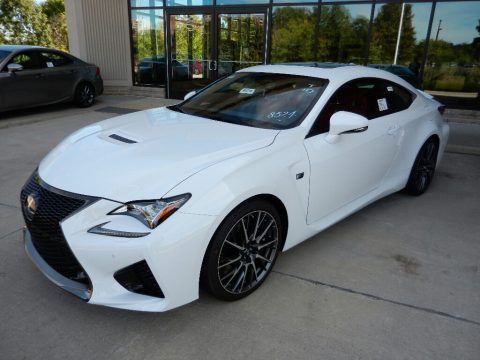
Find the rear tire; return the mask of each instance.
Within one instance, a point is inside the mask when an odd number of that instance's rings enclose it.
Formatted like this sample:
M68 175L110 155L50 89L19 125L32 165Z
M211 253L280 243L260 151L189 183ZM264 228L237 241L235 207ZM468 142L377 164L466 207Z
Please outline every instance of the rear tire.
M74 103L79 107L84 108L89 107L93 105L95 101L95 89L93 85L87 82L83 82L78 85L75 91L74 99Z
M283 230L279 214L276 208L268 202L261 200L257 200L241 205L230 213L218 228L211 241L204 258L201 276L201 285L214 296L222 300L233 301L247 296L254 291L264 282L274 265L281 247Z
M432 137L425 142L418 153L413 166L406 186L404 190L409 194L416 196L423 194L428 188L434 176L436 166L438 153L438 140Z

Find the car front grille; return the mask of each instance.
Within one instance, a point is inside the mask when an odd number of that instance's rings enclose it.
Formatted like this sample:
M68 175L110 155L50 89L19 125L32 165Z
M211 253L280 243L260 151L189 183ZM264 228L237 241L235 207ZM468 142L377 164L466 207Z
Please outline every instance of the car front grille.
M87 274L73 254L63 234L60 224L60 222L81 208L94 200L94 198L84 197L74 194L64 193L42 182L36 171L27 182L21 192L21 200L22 210L26 225L31 235L32 242L36 250L49 266L62 275L74 281L89 285L90 281Z

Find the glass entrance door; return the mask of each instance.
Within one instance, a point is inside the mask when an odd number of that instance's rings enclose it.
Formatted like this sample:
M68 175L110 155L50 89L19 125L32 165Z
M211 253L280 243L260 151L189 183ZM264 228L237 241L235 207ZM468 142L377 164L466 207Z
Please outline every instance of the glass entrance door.
M194 12L188 13L183 10L181 14L167 12L167 20L169 48L168 79L168 98L182 99L186 93L204 87L218 78L232 73L243 68L261 64L265 62L265 38L266 10L251 12L230 9L223 12L220 7L216 12L198 14Z
M189 92L203 87L215 79L216 64L213 60L213 47L212 18L211 14L168 14L169 38L169 62L168 66L169 84L169 97L179 99Z

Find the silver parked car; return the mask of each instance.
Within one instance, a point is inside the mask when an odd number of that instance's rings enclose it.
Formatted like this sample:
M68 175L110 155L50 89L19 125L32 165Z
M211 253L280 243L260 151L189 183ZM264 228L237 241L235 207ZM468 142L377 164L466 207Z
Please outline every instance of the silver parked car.
M87 63L69 54L56 50L44 47L20 45L0 45L0 111L4 111L50 104L72 101L79 107L89 107L94 103L95 97L103 93L103 81L100 75L100 69L95 65Z

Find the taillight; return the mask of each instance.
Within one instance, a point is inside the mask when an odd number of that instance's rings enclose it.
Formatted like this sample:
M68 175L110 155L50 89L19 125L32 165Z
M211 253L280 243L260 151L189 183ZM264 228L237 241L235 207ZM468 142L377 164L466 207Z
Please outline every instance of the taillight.
M445 109L446 111L446 107L445 105L441 105L438 107L438 111L439 111L441 115L444 115Z
M96 67L96 76L100 76L100 68L98 67Z

